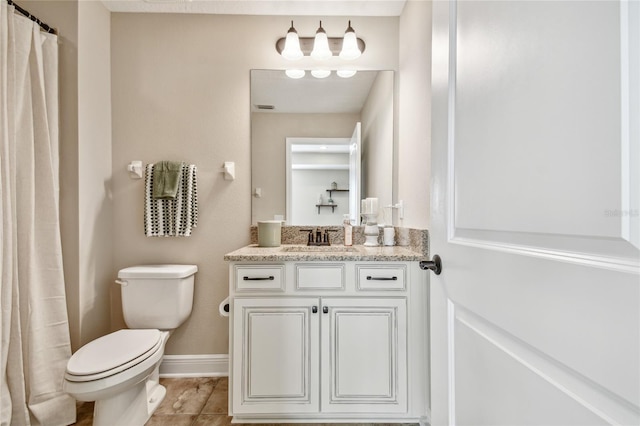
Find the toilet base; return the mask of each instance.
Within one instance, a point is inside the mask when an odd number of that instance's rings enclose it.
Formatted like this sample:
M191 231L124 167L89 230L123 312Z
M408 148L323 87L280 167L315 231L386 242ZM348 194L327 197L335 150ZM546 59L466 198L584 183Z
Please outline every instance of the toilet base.
M128 389L109 398L99 400L95 401L93 426L111 426L115 425L128 426L142 426L147 422L153 413L158 407L166 395L166 389L163 385L159 384L158 377L158 369L157 366L155 370L149 378L138 383Z

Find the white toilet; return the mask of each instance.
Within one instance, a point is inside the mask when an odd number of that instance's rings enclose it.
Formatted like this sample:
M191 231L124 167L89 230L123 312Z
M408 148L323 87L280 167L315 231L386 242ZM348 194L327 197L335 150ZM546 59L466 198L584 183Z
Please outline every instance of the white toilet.
M112 426L143 425L151 416L166 394L166 390L159 382L159 366L162 360L165 345L173 329L179 327L190 315L193 303L194 276L197 271L197 265L151 265L130 267L120 270L116 282L122 286L122 303L124 318L129 329L123 329L97 339L80 348L68 361L63 389L79 401L95 401L93 424L97 426Z

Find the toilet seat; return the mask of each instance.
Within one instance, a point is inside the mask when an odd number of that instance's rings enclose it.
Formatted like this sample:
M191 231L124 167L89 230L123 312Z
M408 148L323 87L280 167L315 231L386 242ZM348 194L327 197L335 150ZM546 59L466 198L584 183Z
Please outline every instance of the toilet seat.
M74 354L68 362L65 376L66 380L73 382L85 382L97 380L114 375L139 364L150 357L162 348L163 344L162 333L155 329L123 329L99 338L85 345Z

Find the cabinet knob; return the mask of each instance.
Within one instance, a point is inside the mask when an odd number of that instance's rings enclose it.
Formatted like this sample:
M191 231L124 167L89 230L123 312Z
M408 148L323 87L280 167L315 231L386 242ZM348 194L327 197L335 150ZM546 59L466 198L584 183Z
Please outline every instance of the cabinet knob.
M328 306L323 306L323 313L326 313L324 314L328 313L329 309Z
M314 314L318 312L318 307L316 306L312 306L312 313L314 313Z

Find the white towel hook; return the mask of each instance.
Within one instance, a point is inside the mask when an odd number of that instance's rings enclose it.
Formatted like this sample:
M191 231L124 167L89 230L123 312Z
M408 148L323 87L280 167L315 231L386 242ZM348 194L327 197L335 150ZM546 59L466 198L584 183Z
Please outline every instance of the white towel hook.
M226 161L221 171L224 175L224 179L227 180L234 180L235 178L235 162Z
M142 161L136 160L132 161L131 162L131 163L127 165L127 170L129 171L131 179L141 179L143 174L143 172Z

